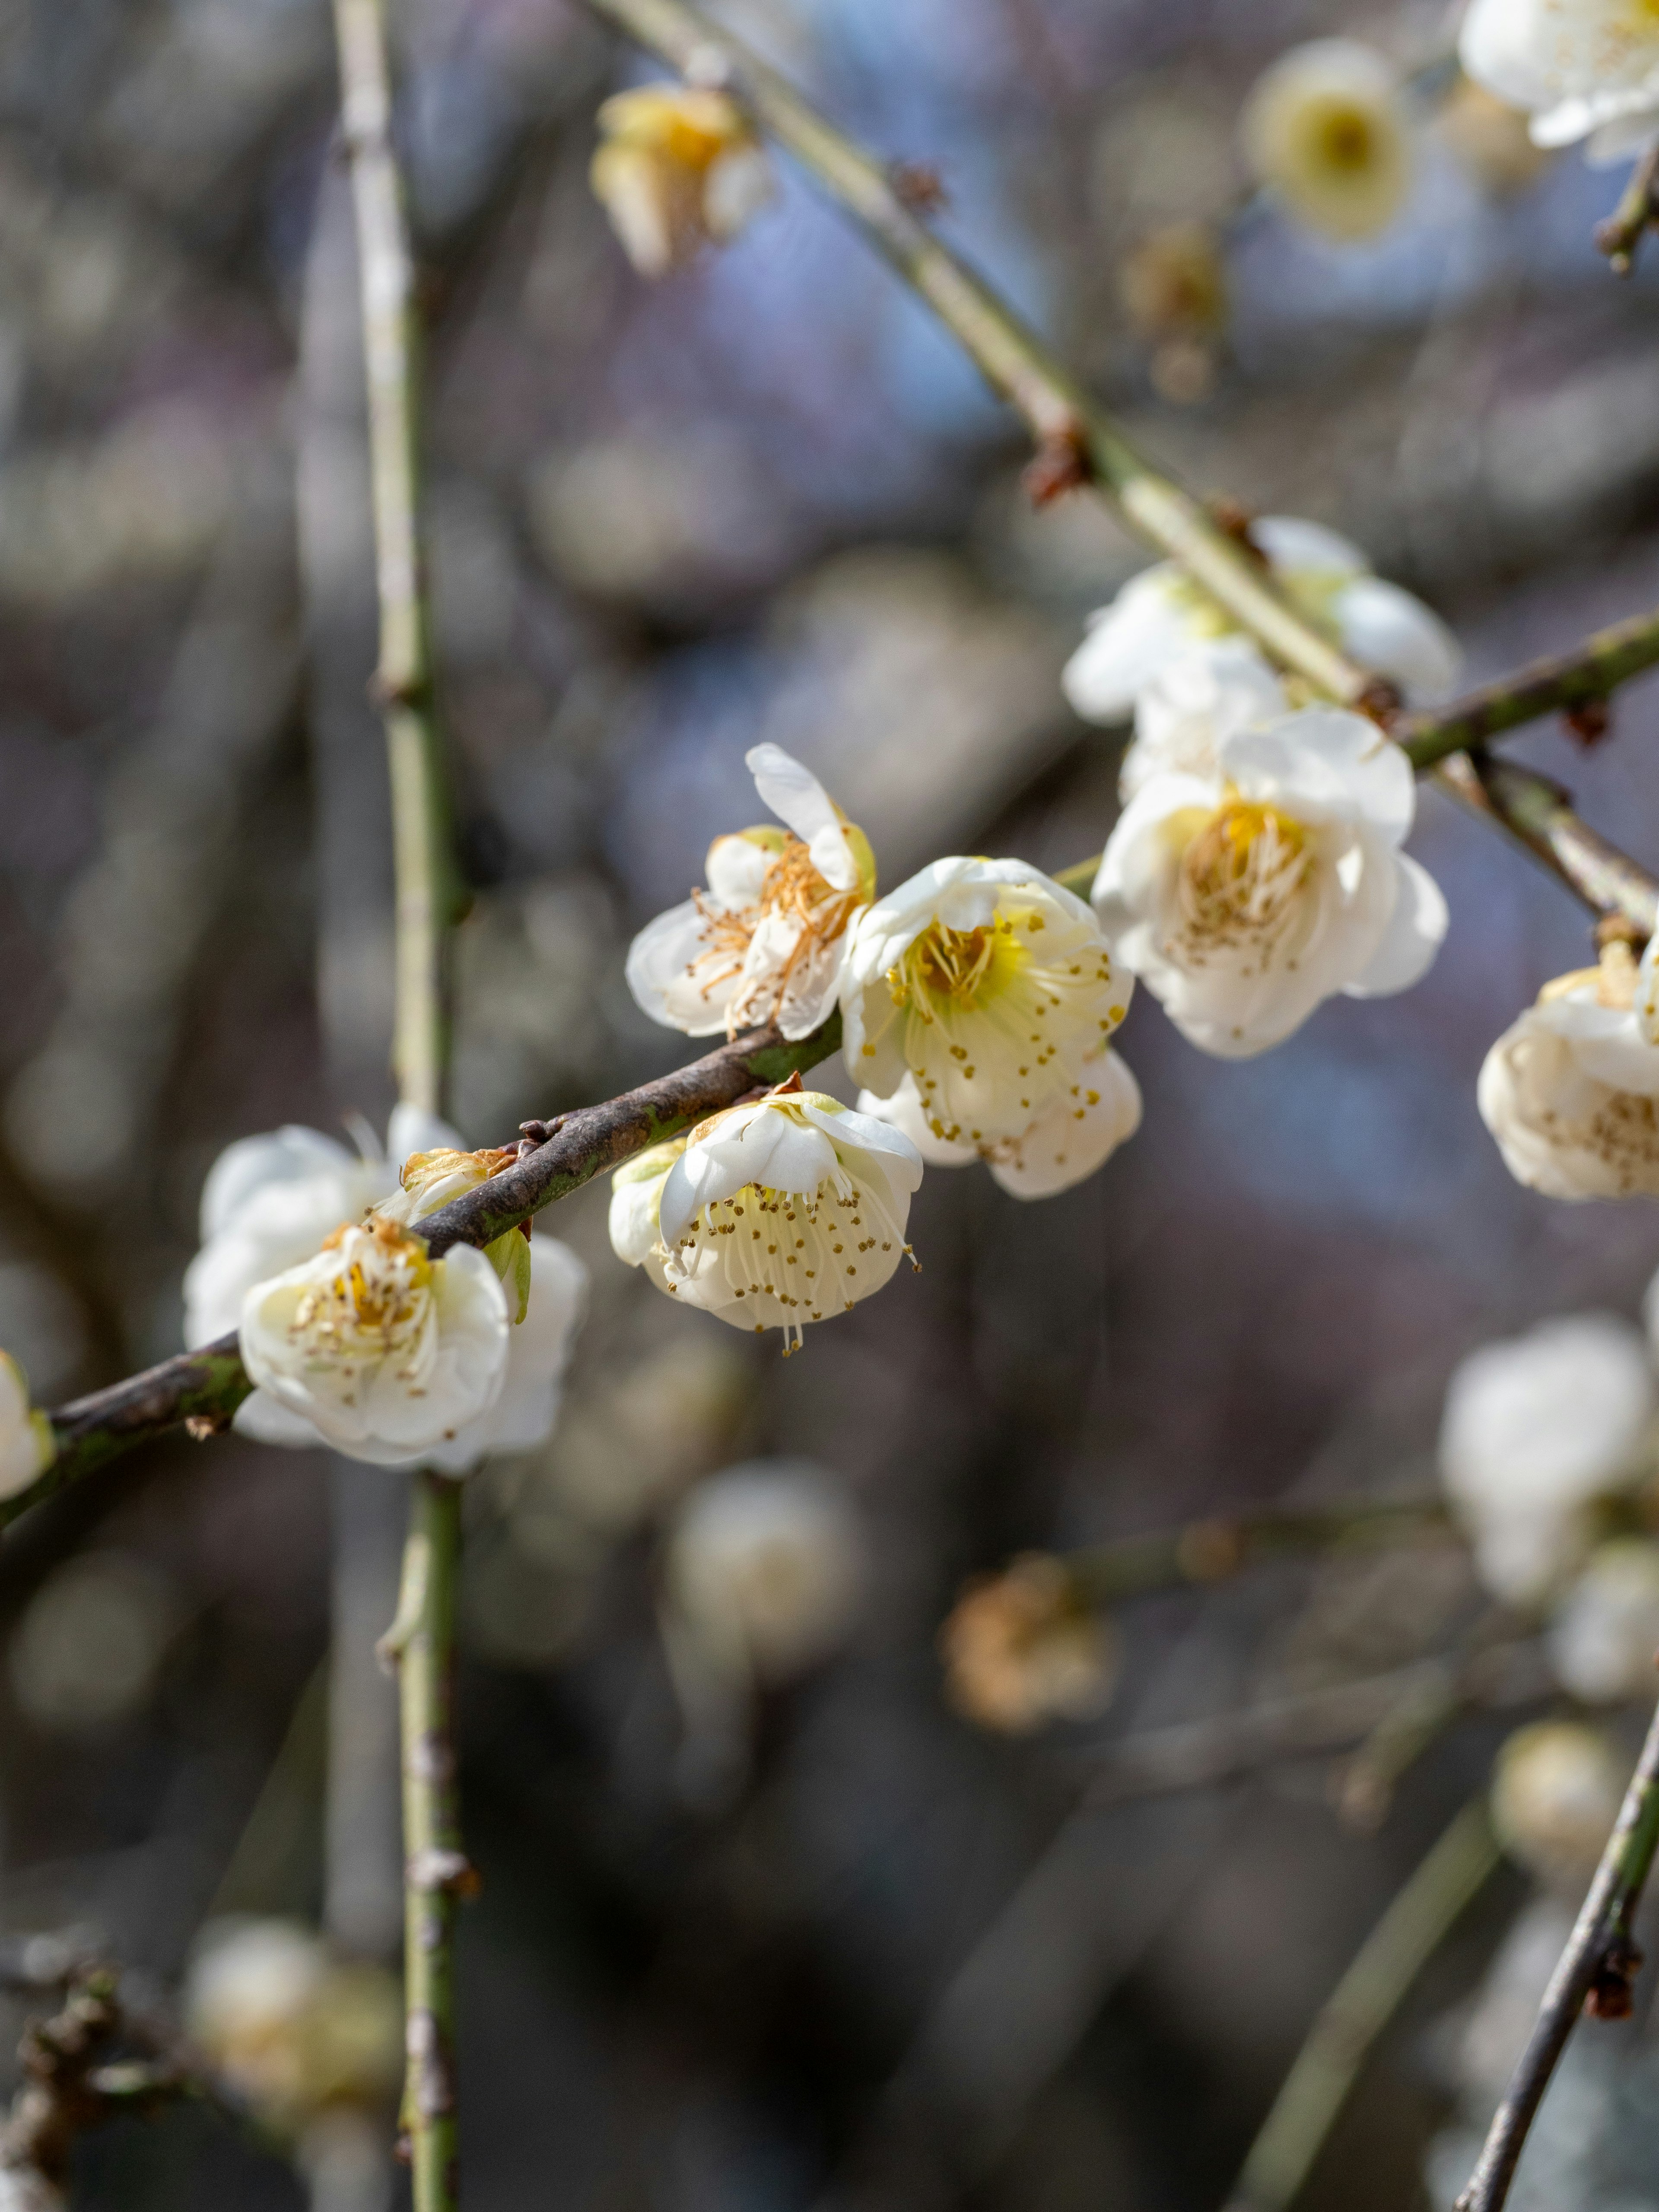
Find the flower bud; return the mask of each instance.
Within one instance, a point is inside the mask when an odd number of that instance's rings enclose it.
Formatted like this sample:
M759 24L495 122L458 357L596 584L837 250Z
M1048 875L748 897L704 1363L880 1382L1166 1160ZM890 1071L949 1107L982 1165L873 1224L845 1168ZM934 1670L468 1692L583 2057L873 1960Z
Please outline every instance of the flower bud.
M1550 1630L1550 1648L1559 1679L1566 1691L1586 1702L1610 1702L1656 1694L1656 1659L1659 1655L1659 1545L1645 1538L1617 1538L1596 1549L1559 1607Z
M862 1534L845 1492L833 1479L809 1462L779 1460L747 1462L700 1484L680 1509L669 1545L668 1585L678 1613L707 1652L766 1681L781 1681L798 1674L825 1656L840 1639L854 1612L863 1564Z
M603 103L597 119L603 141L592 161L590 181L629 258L642 275L655 278L695 257L704 245L729 241L773 195L771 172L763 150L735 103L717 91L659 85L619 94Z
M1500 1843L1518 1863L1547 1881L1575 1887L1588 1881L1607 1842L1623 1797L1629 1767L1599 1732L1578 1723L1541 1722L1521 1729L1508 1739L1498 1753L1492 1788L1492 1818Z

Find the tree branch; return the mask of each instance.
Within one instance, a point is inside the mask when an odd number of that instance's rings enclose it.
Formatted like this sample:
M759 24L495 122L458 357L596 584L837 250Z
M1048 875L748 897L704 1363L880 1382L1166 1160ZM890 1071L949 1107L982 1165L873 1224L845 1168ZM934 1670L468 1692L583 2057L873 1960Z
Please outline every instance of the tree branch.
M1613 214L1595 228L1595 245L1607 258L1612 272L1625 277L1632 274L1641 240L1659 218L1659 144L1648 148L1635 164Z
M1641 1960L1632 1941L1632 1922L1659 1843L1659 1711L1656 1712L1618 1817L1575 1926L1546 1992L1534 2030L1492 2121L1474 2174L1456 2201L1456 2212L1499 2212L1508 2197L1524 2143L1553 2072L1586 2002L1608 2017L1630 2010L1629 1980Z
M1103 1605L1184 1584L1208 1585L1262 1560L1315 1552L1377 1547L1404 1540L1456 1540L1460 1532L1443 1499L1425 1497L1397 1499L1354 1498L1304 1507L1271 1507L1252 1513L1210 1518L1065 1554L1062 1561L1080 1594L1093 1603Z
M1538 659L1481 686L1447 705L1421 713L1396 716L1390 731L1419 770L1555 711L1571 712L1603 702L1618 686L1659 663L1659 610L1632 617L1593 634L1569 653Z
M1626 921L1643 938L1652 933L1659 909L1659 883L1572 811L1565 787L1539 772L1479 750L1448 757L1435 770L1436 781L1473 810L1485 811L1533 857L1598 915Z

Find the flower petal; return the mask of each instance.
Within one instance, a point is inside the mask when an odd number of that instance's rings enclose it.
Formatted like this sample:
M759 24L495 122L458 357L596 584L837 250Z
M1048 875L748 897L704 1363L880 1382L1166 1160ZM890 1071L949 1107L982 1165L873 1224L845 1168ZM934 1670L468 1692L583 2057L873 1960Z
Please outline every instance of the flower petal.
M1058 1194L1092 1175L1120 1145L1135 1133L1142 1118L1142 1097L1133 1073L1110 1048L1085 1067L1077 1098L1048 1109L1015 1144L996 1147L989 1160L991 1173L999 1185L1018 1199L1031 1200Z
M857 862L849 846L842 817L816 777L775 744L766 743L751 748L744 757L763 800L807 847L813 865L828 883L842 891L856 889L859 878Z
M1347 995L1360 998L1392 994L1415 985L1431 963L1449 928L1449 914L1443 893L1429 872L1407 854L1394 855L1398 887L1392 915L1374 955L1363 973L1343 987Z

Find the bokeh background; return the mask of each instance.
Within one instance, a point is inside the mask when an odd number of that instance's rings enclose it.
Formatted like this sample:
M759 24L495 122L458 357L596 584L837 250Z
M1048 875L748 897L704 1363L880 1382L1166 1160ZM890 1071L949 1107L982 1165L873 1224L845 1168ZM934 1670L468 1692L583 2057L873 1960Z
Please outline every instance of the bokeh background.
M592 1267L592 1304L553 1443L476 1482L466 1566L464 1802L485 1892L465 1919L462 2081L468 2206L586 2212L1217 2207L1310 2018L1383 1903L1484 1770L1505 1720L1467 1719L1416 1765L1380 1829L1343 1825L1322 1758L1130 1803L1089 1796L1123 1737L1407 1660L1443 1641L1477 1602L1457 1558L1281 1566L1127 1613L1121 1686L1103 1719L1005 1741L947 1708L934 1638L962 1579L1026 1548L1065 1548L1267 1499L1425 1486L1447 1372L1471 1346L1570 1307L1634 1310L1659 1248L1646 1208L1551 1206L1512 1185L1474 1112L1481 1054L1546 976L1589 957L1586 920L1549 880L1427 791L1414 848L1447 889L1453 930L1429 980L1404 999L1332 1005L1266 1059L1224 1066L1188 1048L1143 994L1121 1039L1147 1097L1142 1133L1079 1191L1022 1207L977 1172L929 1175L912 1218L924 1272L817 1333L797 1359L669 1304L611 1257L599 1189L552 1223ZM0 1330L49 1402L175 1350L203 1174L235 1135L387 1113L391 966L385 768L364 686L374 650L353 244L323 0L7 0L0 27ZM455 1116L474 1143L641 1080L684 1054L634 1009L621 977L629 933L697 879L708 838L756 816L742 752L771 738L807 760L872 836L887 884L941 850L1012 853L1056 867L1097 850L1114 816L1117 738L1075 720L1056 683L1082 619L1145 558L1093 503L1025 501L1019 436L925 314L796 177L735 247L653 288L629 270L586 185L597 101L648 73L564 0L410 0L398 6L403 117L430 331L430 526L444 696L472 910L459 935ZM866 141L939 169L944 225L1195 489L1336 524L1457 626L1478 677L1659 598L1659 290L1611 280L1588 240L1618 185L1579 162L1484 167L1446 116L1443 9L1234 0L730 0L721 11ZM95 1929L165 2004L204 1921L234 1910L319 1922L349 1955L396 1955L389 1698L368 1650L390 1613L403 1498L397 1476L311 1455L179 1442L125 1462L21 1524L0 1555L0 1930ZM811 1456L846 1487L866 1534L857 1620L834 1659L763 1703L745 1772L714 1798L688 1783L687 1729L658 1628L664 1526L700 1478L767 1453ZM1289 43L1341 27L1425 70L1413 195L1383 239L1340 250L1244 191L1232 134L1244 90ZM1408 2207L1457 2089L1445 2028L1525 1894L1506 1873L1468 1917L1387 2040L1315 2176L1309 2207ZM191 2110L89 2142L76 2201L100 2208L295 2207L307 2196L287 2161ZM1516 743L1643 860L1659 859L1653 687L1632 685L1595 753L1544 727ZM1220 226L1231 309L1222 334L1170 350L1123 280L1148 234L1191 219Z

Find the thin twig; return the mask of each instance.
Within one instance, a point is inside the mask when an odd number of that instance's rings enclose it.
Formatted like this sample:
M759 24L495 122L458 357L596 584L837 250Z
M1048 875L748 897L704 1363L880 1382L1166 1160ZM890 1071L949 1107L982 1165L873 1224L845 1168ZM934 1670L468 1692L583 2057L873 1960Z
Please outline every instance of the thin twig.
M1534 661L1483 685L1446 705L1394 719L1390 731L1419 769L1554 712L1575 712L1605 702L1614 690L1659 662L1659 610L1628 618L1592 635L1570 652Z
M1533 2032L1491 2124L1476 2170L1456 2203L1456 2212L1499 2212L1507 2198L1525 2142L1553 2074L1587 2001L1611 2017L1630 2009L1629 1983L1640 1959L1631 1934L1633 1917L1659 1844L1659 1711L1656 1712L1618 1817L1575 1926L1545 1994Z
M1595 912L1626 921L1643 938L1652 933L1659 907L1659 883L1575 814L1564 787L1539 772L1477 750L1445 758L1435 771L1436 781L1471 809L1486 811L1532 856Z
M1201 1519L1174 1528L1067 1553L1063 1562L1079 1591L1093 1603L1104 1604L1183 1584L1206 1584L1226 1578L1247 1565L1278 1557L1332 1550L1381 1547L1407 1540L1443 1541L1457 1540L1457 1527L1443 1498L1429 1497L1394 1499L1347 1499L1304 1507L1271 1507L1250 1513Z
M1641 240L1659 219L1659 143L1647 149L1636 163L1613 215L1596 227L1594 240L1598 249L1607 258L1612 272L1625 277L1632 274Z
M1368 2056L1429 1960L1500 1861L1483 1794L1463 1807L1392 1901L1317 2015L1242 2167L1230 2212L1284 2212L1297 2196Z

